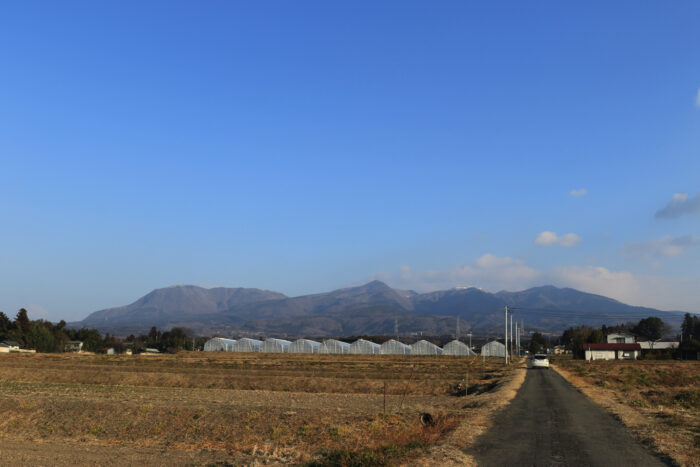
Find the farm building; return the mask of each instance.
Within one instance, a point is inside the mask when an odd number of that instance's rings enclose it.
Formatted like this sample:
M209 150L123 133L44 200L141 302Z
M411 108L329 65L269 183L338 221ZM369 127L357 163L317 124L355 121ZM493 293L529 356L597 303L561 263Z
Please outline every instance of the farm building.
M505 345L499 342L494 340L482 346L481 351L481 356L494 357L505 357Z
M235 340L217 337L215 337L205 342L203 351L210 351L229 352L233 351L233 345L236 341Z
M347 354L349 351L350 344L340 341L333 339L326 339L319 347L319 354Z
M19 343L13 341L4 341L0 343L0 353L20 352L20 348Z
M378 354L380 349L380 345L363 339L359 339L351 344L350 344L348 353L353 354Z
M585 360L616 360L620 359L631 360L635 360L639 358L641 354L641 346L637 343L586 343L583 345L585 353Z
M64 344L64 352L81 352L83 347L83 342L81 341L69 341Z
M642 350L658 350L677 349L681 343L677 341L638 341L637 343L639 344Z
M623 343L635 343L635 335L625 332L618 332L616 333L611 333L606 336L607 343L614 343L618 344Z
M470 349L468 345L458 340L453 340L445 345L443 348L443 355L454 356L475 356L476 354Z
M259 352L262 345L262 341L254 339L246 338L241 338L234 343L231 351L236 352Z
M288 353L306 353L310 354L315 353L319 353L320 343L312 340L304 339L298 339L291 344L288 349Z
M396 340L391 339L381 344L379 352L381 354L402 355L411 354L411 347Z
M416 355L441 355L443 351L440 347L432 343L425 340L421 340L411 345L411 354Z
M265 353L284 353L288 352L291 342L287 340L274 338L268 338L262 344L259 351Z

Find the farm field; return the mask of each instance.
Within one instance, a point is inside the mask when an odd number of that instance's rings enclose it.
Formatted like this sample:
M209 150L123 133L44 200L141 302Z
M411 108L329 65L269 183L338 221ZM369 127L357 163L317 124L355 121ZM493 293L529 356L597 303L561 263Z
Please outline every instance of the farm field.
M568 380L590 398L614 414L627 425L633 437L678 465L697 465L700 458L700 362L658 361L598 361L562 360L554 360L554 367Z
M461 452L470 439L488 426L489 415L512 396L525 375L516 364L505 369L500 359L392 356L256 354L185 352L174 355L144 356L57 354L0 355L0 458L18 465L49 465L87 463L104 465L145 464L153 465L264 464L286 463L321 465L356 462L370 464L430 463L435 454L456 462L466 462ZM468 375L468 396L464 396L464 381ZM471 436L454 436L468 431Z

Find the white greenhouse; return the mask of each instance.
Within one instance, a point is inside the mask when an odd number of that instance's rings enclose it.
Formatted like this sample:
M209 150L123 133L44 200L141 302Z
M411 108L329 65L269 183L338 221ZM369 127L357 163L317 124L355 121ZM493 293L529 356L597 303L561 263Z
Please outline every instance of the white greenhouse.
M306 339L298 339L291 344L288 349L288 353L306 353L310 354L315 353L319 353L319 348L321 344L315 341Z
M217 337L214 337L205 342L203 351L211 351L228 352L232 351L233 346L236 342L235 340Z
M359 339L351 344L350 345L348 353L353 354L378 354L380 349L380 345L363 339Z
M396 340L391 339L381 344L379 352L380 354L401 355L406 355L411 353L411 347Z
M332 339L328 339L323 342L319 347L319 354L347 354L349 351L350 344L338 340Z
M482 346L481 351L481 356L492 357L505 357L505 345L499 342L494 340Z
M246 338L242 338L234 343L232 350L234 352L259 352L262 345L262 341L254 339Z
M468 345L458 340L453 340L445 345L443 348L443 355L454 356L475 356L476 354L470 349Z
M264 341L260 347L259 352L268 353L287 353L288 349L291 344L291 342L287 340L274 338L269 338Z
M442 355L442 349L438 346L425 340L421 340L411 345L411 354L416 355Z

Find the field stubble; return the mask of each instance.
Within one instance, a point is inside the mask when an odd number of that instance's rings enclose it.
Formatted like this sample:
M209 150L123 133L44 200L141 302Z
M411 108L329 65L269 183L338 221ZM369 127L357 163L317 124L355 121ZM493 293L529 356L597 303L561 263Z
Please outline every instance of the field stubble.
M493 392L508 386L503 382L515 380L513 368L504 369L500 361L435 357L348 356L205 353L193 352L152 357L81 355L3 355L0 359L0 451L7 456L7 446L30 442L37 455L29 458L14 457L21 463L71 463L72 447L89 451L90 446L109 448L97 463L108 464L111 458L124 459L124 450L138 456L134 461L152 464L231 462L240 463L378 464L429 461L434 454L430 447L440 443L438 451L461 460L460 445L451 442L456 432L488 426L487 412L494 408ZM469 375L469 396L463 397L465 375ZM41 445L57 457L41 458ZM420 413L431 413L431 419L420 421Z

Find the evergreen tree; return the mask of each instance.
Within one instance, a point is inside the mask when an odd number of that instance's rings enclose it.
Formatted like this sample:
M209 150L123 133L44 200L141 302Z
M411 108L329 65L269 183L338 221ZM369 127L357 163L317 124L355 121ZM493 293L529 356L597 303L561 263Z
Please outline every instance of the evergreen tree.
M28 317L28 313L26 309L21 308L17 314L15 320L15 325L18 331L23 335L29 332L31 325L31 323Z

